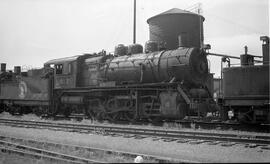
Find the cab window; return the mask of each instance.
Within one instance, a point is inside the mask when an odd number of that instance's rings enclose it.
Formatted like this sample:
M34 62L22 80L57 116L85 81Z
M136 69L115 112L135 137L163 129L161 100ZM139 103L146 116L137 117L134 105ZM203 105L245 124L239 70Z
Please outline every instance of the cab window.
M57 64L56 66L55 64L56 74L62 74L63 72L63 65L61 64Z

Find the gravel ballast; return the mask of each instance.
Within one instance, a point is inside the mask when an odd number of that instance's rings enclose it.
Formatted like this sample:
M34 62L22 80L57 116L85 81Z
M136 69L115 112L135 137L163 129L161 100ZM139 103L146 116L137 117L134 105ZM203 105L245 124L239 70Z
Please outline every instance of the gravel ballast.
M270 162L270 150L263 150L259 147L249 148L245 148L244 145L234 145L229 147L225 147L220 145L209 145L205 143L199 144L178 143L174 141L172 142L165 142L161 140L154 141L150 138L138 139L130 138L106 136L95 134L82 134L71 132L65 132L49 130L45 129L40 129L20 128L5 126L0 126L0 135L10 136L14 137L40 140L63 143L68 144L74 144L84 146L88 146L100 148L112 149L120 151L125 151L145 154L149 154L159 156L163 156L173 158L180 159L186 162Z

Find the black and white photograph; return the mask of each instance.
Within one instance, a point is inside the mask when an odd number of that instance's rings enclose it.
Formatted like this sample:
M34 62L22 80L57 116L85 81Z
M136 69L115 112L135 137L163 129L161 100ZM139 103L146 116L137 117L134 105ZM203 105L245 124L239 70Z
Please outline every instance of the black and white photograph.
M269 57L270 5L269 0L0 0L0 164L74 164L97 163L270 163L270 116Z

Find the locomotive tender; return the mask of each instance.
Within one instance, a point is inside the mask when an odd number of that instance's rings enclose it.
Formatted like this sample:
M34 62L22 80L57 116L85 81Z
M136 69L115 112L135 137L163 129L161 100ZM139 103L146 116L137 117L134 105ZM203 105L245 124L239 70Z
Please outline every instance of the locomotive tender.
M164 119L181 119L187 116L204 116L209 112L216 110L212 95L212 81L213 75L209 73L208 64L205 51L200 47L203 43L203 24L204 18L199 15L179 9L172 9L151 18L148 21L150 29L150 41L146 43L144 54L142 45L136 44L128 46L120 45L116 46L114 55L108 54L104 51L100 53L88 54L52 60L45 63L44 68L25 72L6 72L5 65L1 65L0 99L1 106L9 111L13 111L24 112L28 110L38 113L56 114L61 113L67 116L73 113L83 113L94 119L124 120L166 118Z
M240 55L241 66L228 67L223 69L223 88L222 107L225 112L225 116L227 116L227 112L230 111L233 113L234 118L240 121L247 123L270 123L270 111L269 104L270 106L269 95L269 37L263 36L260 38L263 42L262 47L262 51L263 63L255 65L254 58L259 56L251 55L247 53L247 47L245 47L245 54Z

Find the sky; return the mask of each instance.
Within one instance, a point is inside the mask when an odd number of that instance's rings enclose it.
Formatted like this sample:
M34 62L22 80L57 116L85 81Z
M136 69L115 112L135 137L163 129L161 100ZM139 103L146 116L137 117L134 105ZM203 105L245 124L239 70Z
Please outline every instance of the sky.
M98 52L104 49L108 52L113 52L114 48L117 44L123 44L127 45L132 44L133 38L133 0L0 0L0 63L7 63L7 68L10 69L17 65L21 66L25 69L42 67L45 62L52 59L84 54L85 53ZM137 43L144 45L149 38L149 27L146 21L148 18L173 8L188 9L201 2L202 14L205 18L204 25L204 38L205 43L210 44L212 48L209 52L238 56L244 53L244 46L247 45L250 54L262 56L261 43L259 37L263 35L269 35L269 10L270 6L268 0L137 0ZM210 70L216 77L220 76L220 58L211 56L208 58L210 62ZM239 63L238 59L231 62Z

